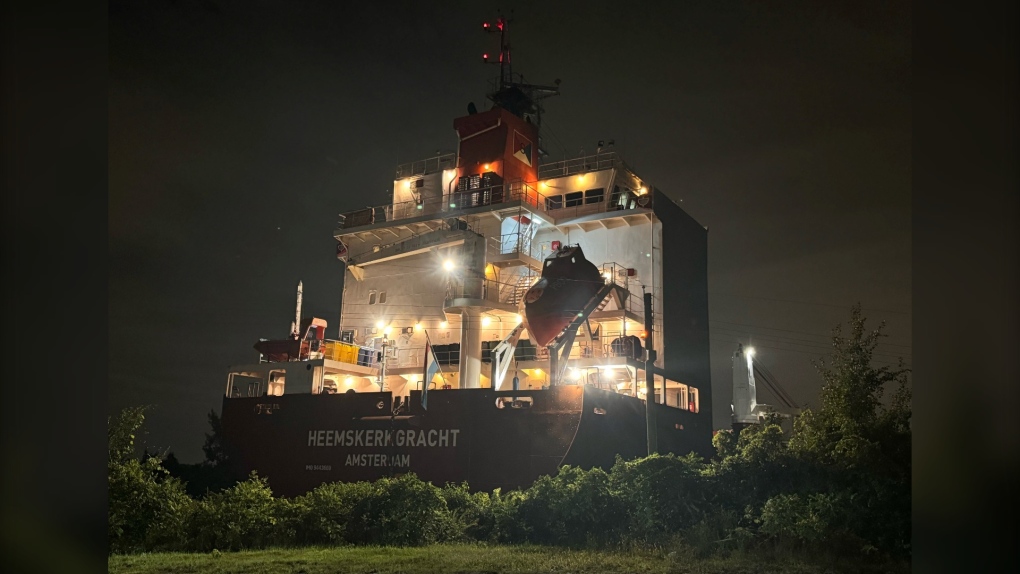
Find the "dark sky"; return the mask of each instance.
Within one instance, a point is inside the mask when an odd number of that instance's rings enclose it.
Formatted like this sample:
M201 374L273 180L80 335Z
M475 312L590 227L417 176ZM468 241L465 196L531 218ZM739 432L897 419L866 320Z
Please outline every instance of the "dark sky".
M392 3L155 0L110 2L109 49L110 410L150 403L147 446L170 448L185 462L199 461L207 412L219 409L228 365L254 360L257 338L283 336L292 318L296 281L304 280L304 312L327 319L334 336L342 277L331 234L339 212L385 202L396 165L457 146L451 122L473 101L484 110L487 81L498 69L480 63L481 52L496 52L495 37L483 33L480 22L493 18L499 5L482 2ZM810 362L827 352L830 329L848 318L850 305L860 301L871 324L889 323L878 361L911 360L911 47L909 2L583 2L516 2L511 30L515 69L535 84L561 79L561 95L546 101L544 146L557 158L593 150L597 141L613 139L625 160L709 229L709 284L715 427L729 426L730 356L737 341L755 343L759 359L800 404L816 405L821 382Z

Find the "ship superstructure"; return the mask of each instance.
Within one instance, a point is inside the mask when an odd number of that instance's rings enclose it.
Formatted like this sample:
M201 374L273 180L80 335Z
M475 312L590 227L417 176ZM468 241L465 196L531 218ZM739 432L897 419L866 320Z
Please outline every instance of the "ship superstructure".
M223 428L242 467L275 474L284 491L297 492L327 480L356 480L411 469L427 480L469 480L475 488L524 485L561 464L610 465L616 455L645 454L645 400L654 401L656 449L665 452L709 454L712 430L707 287L707 229L600 143L595 153L544 163L540 151L541 98L557 93L557 88L515 82L506 65L490 96L493 108L453 120L457 150L396 167L390 202L342 214L334 233L345 276L339 325L329 329L321 318L300 318L287 341L259 341L260 362L230 368L224 405ZM428 381L423 378L430 348L441 368ZM500 20L501 60L509 63L505 21ZM654 397L646 396L647 380L654 380Z

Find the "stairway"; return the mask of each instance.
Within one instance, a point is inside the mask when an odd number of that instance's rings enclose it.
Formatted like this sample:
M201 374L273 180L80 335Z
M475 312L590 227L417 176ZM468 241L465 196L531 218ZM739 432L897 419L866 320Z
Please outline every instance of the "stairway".
M537 277L537 275L532 274L528 268L524 267L520 267L523 271L518 274L516 282L513 283L508 297L505 302L512 305L519 305L525 294L530 288Z

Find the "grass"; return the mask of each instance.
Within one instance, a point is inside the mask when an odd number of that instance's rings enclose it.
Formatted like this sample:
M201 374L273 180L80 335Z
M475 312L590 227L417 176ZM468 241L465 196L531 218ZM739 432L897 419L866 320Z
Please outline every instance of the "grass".
M223 553L162 553L110 556L108 563L110 574L167 574L171 573L250 574L419 574L440 572L466 574L536 573L579 574L613 573L770 574L774 573L813 574L852 572L909 572L909 566L875 566L863 568L859 565L807 563L794 558L767 560L752 556L698 559L688 552L631 551L627 552L580 550L534 546L492 546L477 544L451 544L412 548L372 547L277 549Z

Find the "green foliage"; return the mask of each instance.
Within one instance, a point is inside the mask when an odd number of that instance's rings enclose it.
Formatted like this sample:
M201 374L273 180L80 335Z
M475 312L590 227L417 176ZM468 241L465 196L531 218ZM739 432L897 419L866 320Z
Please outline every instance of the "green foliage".
M444 539L448 534L449 522L444 515L447 511L446 504L438 488L417 478L415 474L409 473L396 478L384 478L371 483L371 489L353 507L346 534L346 538L353 543L401 546L414 546L432 543Z
M108 418L108 542L111 553L135 552L144 549L160 550L180 547L186 539L186 525L194 509L194 503L187 495L180 481L168 476L157 458L147 456L143 462L134 456L134 438L144 422L144 406L124 409L116 418Z
M735 551L744 552L752 546L755 534L753 530L744 525L745 519L740 513L730 510L718 509L707 515L696 524L685 530L681 538L686 545L693 551L695 555L702 558L715 555L723 556Z
M207 463L214 466L227 464L227 457L222 438L222 426L221 421L215 410L211 410L208 415L211 433L205 433L205 440L202 449L205 455Z
M679 532L694 525L704 518L711 506L711 486L707 481L704 472L706 465L697 455L692 453L684 457L654 454L634 461L623 461L618 459L611 472L612 490L617 493L630 514L629 535L652 542L666 539L671 534Z
M907 377L909 370L901 365L897 368L872 366L872 357L880 339L885 336L883 322L876 330L868 331L859 304L852 307L848 334L844 336L842 326L834 329L832 338L833 352L829 359L817 362L816 366L823 380L820 409L816 412L807 411L798 418L790 445L793 449L822 463L847 468L865 467L874 472L889 473L909 480L910 442L910 390ZM895 385L894 394L889 404L883 404L882 397L887 387Z
M284 542L277 526L289 502L284 499L275 499L266 479L259 477L253 472L249 479L221 492L211 493L198 503L191 525L194 549L199 551L220 550L239 550L265 547L270 544Z
M590 545L602 545L608 541L618 539L626 520L626 511L622 500L610 489L610 476L604 471L597 468L586 471L578 467L563 466L555 476L542 476L525 492L517 511L517 517L526 527L529 540L537 543L573 546Z
M323 484L294 501L304 509L298 540L306 544L344 544L349 540L348 527L355 506L372 493L372 484L367 482L343 483L336 482Z
M813 494L804 496L797 494L782 494L771 498L763 505L759 521L761 525L760 529L762 533L780 540L797 544L812 545L826 539L831 533L832 523L839 519L840 501L838 495L822 494Z
M493 511L493 503L489 494L485 492L471 493L467 482L458 485L448 484L441 489L441 495L446 503L450 524L447 530L447 539L454 541L487 540L491 537L495 526L495 515Z
M725 460L737 454L737 442L738 436L732 429L718 430L714 435L712 441L713 446L716 450L718 460Z

